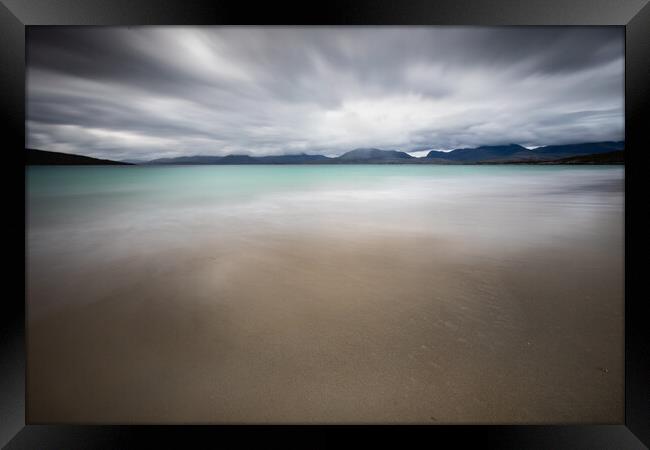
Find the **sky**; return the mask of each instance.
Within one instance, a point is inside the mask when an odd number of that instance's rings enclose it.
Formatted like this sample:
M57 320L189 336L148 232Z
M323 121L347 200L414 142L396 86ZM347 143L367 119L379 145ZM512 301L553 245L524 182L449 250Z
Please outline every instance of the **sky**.
M26 147L118 160L225 154L271 155L304 153L334 156L359 147L403 150L419 156L427 151L515 143L529 147L624 139L624 27L192 27L168 26L164 27L28 27Z

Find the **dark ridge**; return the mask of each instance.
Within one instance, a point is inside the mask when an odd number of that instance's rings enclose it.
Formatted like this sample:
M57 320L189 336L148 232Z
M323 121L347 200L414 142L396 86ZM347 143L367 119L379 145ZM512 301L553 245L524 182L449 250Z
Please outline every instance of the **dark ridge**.
M475 148L468 148L456 149L449 152L431 151L426 157L431 158L462 162L475 162L495 159L499 159L516 157L516 155L527 156L531 151L524 147L516 144L508 144L510 145L492 146L483 146Z
M25 149L26 153L26 157L25 161L26 165L131 165L130 163L99 159L78 155L55 152L32 149Z
M202 155L171 158L162 158L146 162L146 164L185 164L189 165L212 164L305 164L329 161L331 158L321 155L293 154L295 155L285 155L263 156L255 157L247 155L208 156L200 156Z
M415 158L407 153L394 150L382 150L374 148L358 148L345 153L337 158L344 161L358 161L362 162L377 161L402 160L413 159Z
M486 161L470 163L461 163L464 164L491 165L522 165L571 165L586 165L590 164L597 165L605 165L624 164L624 150L618 151L574 156L557 159L546 159L524 160Z
M260 160L262 164L295 164L316 163L327 162L333 159L322 155L316 155L298 154L296 155L284 155L270 156L258 157L255 159Z
M438 161L450 161L464 163L480 163L484 162L495 163L532 162L554 161L563 158L585 155L589 155L624 150L624 142L598 142L596 143L589 143L562 145L553 145L541 147L531 150L515 144L500 146L484 146L473 148L456 149L449 152L431 151L426 158Z
M575 156L564 158L554 161L554 163L561 164L624 164L624 151L621 150L616 151L601 153L577 156Z
M551 155L556 158L568 157L582 155L591 155L599 153L603 153L624 150L624 142L620 141L621 142L607 142L587 143L563 145L555 145L540 147L533 150L534 153L538 155Z
M217 156L208 156L196 155L194 156L188 156L169 158L161 158L153 160L147 161L142 161L141 164L178 164L182 165L187 164L220 164L223 157Z
M322 155L310 155L304 154L261 156L237 155L218 156L200 155L169 158L161 158L149 161L138 161L137 164L168 165L204 165L293 164L508 164L521 163L536 164L541 163L574 164L610 164L623 163L624 142L599 142L591 143L546 146L531 150L516 144L457 149L447 152L431 150L426 157L417 158L398 150L384 150L373 148L359 148L345 153L338 157L329 157ZM61 153L27 149L27 165L122 165L136 163L137 160L113 161Z

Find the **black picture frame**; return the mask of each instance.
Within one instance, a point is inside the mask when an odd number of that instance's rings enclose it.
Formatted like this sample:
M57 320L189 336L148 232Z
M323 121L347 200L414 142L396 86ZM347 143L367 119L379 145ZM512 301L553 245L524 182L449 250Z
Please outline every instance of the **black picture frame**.
M0 0L0 121L6 130L2 137L5 191L2 224L7 265L4 274L5 287L1 302L0 361L0 442L6 449L38 448L129 448L154 443L186 447L189 439L223 439L235 436L243 444L251 437L269 439L280 437L284 443L311 431L302 445L331 445L348 440L351 431L372 432L371 436L385 443L403 443L406 438L425 438L424 444L451 443L455 446L470 443L490 448L637 449L650 445L650 338L647 330L648 308L646 298L640 289L644 274L643 248L634 241L644 234L646 209L641 192L647 152L646 124L650 115L650 7L647 0L407 0L401 1L381 0L309 2L292 4L276 1L255 3L245 0ZM25 122L25 30L30 25L153 25L157 24L354 25L620 25L626 29L625 95L626 141L625 190L625 420L622 424L578 426L464 426L369 427L351 426L319 427L129 426L50 426L25 424L25 244L24 164Z

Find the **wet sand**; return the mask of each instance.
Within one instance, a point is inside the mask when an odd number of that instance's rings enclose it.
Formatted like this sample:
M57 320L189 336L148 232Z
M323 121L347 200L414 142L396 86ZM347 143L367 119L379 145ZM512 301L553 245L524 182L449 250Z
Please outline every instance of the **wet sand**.
M56 266L56 254L33 252L28 275L28 422L33 423L252 423L621 423L623 419L623 265L622 226L619 208L596 208L578 234L549 228L545 235L532 211L548 216L557 205L532 204L529 210L513 209L531 224L520 240L498 240L478 230L491 222L479 211L482 221L468 223L477 231L433 232L413 226L395 234L401 216L385 226L355 228L355 221L335 227L320 216L321 229L263 225L244 232L231 224L222 224L219 233L190 233L177 243L131 251L128 242L111 257L82 261L74 268ZM500 220L510 221L511 206L491 204Z
M622 299L622 261L602 262L606 247L577 252L560 248L486 255L458 243L424 239L344 241L276 240L223 258L208 246L178 264L183 270L143 271L152 266L135 263L115 270L115 276L129 279L95 303L61 309L31 323L29 339L29 422L296 422L519 423L620 422L623 416ZM101 271L84 280L101 292L106 285L106 271ZM180 255L160 254L160 260L178 259Z

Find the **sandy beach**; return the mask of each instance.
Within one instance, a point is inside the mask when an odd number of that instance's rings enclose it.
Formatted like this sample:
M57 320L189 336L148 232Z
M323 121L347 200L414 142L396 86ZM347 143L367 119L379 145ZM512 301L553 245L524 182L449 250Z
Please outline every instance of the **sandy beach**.
M431 204L384 190L372 210L367 199L336 198L336 209L326 199L261 214L262 222L233 209L219 220L199 220L192 230L184 218L177 224L161 221L143 230L128 220L110 228L73 234L71 226L54 237L36 224L37 212L33 210L28 267L28 422L33 423L618 423L623 421L623 241L621 172L593 185L577 181L565 191L546 195L547 202L536 202L528 190L514 197L506 192L482 190L487 199L448 189ZM307 222L272 222L284 212L305 217ZM174 233L176 224L186 232L183 236Z

